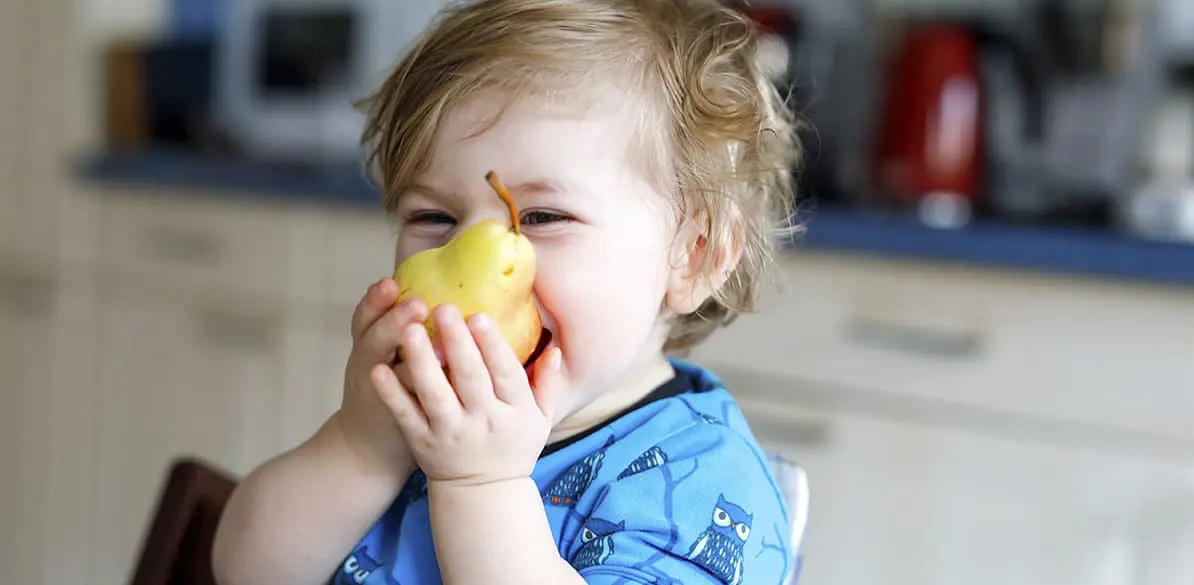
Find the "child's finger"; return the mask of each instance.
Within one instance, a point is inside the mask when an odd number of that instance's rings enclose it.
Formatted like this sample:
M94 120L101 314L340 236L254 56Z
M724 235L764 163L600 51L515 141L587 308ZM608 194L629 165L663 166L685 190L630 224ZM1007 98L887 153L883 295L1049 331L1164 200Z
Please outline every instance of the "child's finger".
M407 389L399 381L393 369L383 364L377 364L371 372L371 378L375 391L381 400L390 410L404 436L412 436L428 432L429 427L428 422L417 402Z
M383 315L392 307L397 300L400 291L396 282L391 278L387 277L379 280L369 287L354 311L351 321L351 333L354 340L358 339Z
M418 299L410 299L393 307L376 320L364 334L359 346L362 353L370 363L384 362L388 364L394 361L395 354L400 344L402 332L410 323L421 323L426 320L428 312L426 304Z
M445 304L434 308L433 313L450 381L461 403L466 410L473 411L494 400L494 384L473 335L459 310L450 304Z
M401 345L405 360L406 373L411 381L411 387L433 431L445 427L452 427L463 415L463 409L454 389L449 382L437 357L426 329L420 324L407 325L403 333Z
M556 399L559 393L566 385L566 379L563 372L562 355L561 351L557 346L545 352L535 363L532 367L532 388L535 400L541 411L553 424L557 422L555 418Z
M471 318L469 323L476 345L479 349L492 384L494 395L500 400L514 406L532 403L534 399L529 390L526 371L491 318L481 313Z

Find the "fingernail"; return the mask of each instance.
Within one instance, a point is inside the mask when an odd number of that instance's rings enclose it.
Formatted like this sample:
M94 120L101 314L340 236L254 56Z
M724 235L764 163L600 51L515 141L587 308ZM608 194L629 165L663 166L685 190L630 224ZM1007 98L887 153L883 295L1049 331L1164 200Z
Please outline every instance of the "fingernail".
M560 368L562 361L562 354L561 350L557 348L553 348L550 357L549 355L548 365L550 369L557 370Z
M474 315L472 319L473 327L478 330L487 330L492 325L492 321L485 313L479 313Z

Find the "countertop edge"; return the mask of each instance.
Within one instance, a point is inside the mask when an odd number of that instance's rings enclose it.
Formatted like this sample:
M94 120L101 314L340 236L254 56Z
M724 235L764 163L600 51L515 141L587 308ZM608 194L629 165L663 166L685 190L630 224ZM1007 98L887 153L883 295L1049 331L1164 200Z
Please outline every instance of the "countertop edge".
M820 209L802 215L803 232L787 244L787 248L846 252L869 256L950 262L974 266L1090 276L1184 286L1194 285L1194 246L1138 240L1124 235L1104 232L980 223L954 230L931 229L912 218ZM76 165L76 173L85 183L137 186L175 187L189 191L208 191L215 198L247 200L260 199L362 210L379 209L381 202L372 184L355 168L324 169L259 164L231 159L204 159L191 155L162 152L110 153L84 157Z

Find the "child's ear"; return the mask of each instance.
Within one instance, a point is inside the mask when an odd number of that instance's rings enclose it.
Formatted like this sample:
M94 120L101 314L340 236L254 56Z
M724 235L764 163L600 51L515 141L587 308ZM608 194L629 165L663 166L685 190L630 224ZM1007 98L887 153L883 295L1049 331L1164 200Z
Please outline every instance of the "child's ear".
M695 312L724 285L740 260L742 252L741 239L727 230L719 238L711 239L699 227L696 222L686 221L680 229L672 251L672 268L664 304L671 311L679 315L687 315Z

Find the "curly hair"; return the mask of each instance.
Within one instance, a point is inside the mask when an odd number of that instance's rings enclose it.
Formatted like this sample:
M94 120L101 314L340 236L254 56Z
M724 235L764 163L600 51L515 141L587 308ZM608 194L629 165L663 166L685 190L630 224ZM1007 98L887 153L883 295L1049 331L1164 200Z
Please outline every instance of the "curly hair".
M660 192L670 196L679 219L694 223L704 241L702 258L707 272L722 250L739 251L739 260L724 284L692 314L677 316L664 349L678 352L695 346L739 313L753 311L758 293L773 267L776 244L792 230L794 177L800 156L795 117L757 62L758 31L746 17L715 0L481 0L449 6L435 19L377 91L360 104L368 111L363 142L372 176L382 190L387 211L392 211L397 197L425 166L439 126L447 112L478 90L497 88L512 99L567 97L573 100L599 100L612 95L632 94L637 124L632 160Z

